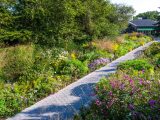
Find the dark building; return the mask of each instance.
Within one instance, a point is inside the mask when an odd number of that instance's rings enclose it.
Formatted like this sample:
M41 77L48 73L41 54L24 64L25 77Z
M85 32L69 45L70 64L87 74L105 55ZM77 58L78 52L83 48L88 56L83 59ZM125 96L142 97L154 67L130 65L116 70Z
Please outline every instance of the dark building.
M157 21L152 20L148 19L136 19L138 20L133 20L129 22L129 25L126 31L127 32L131 33L132 32L136 32L143 33L149 35L155 35L157 31L157 26L156 25Z

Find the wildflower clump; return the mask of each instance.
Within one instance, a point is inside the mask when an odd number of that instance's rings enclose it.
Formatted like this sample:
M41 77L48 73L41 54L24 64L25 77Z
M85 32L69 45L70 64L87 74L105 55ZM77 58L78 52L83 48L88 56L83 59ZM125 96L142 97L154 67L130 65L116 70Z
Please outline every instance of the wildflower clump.
M106 119L111 120L148 120L152 119L155 120L159 120L160 118L160 92L159 90L160 86L159 77L156 76L160 74L158 73L154 73L156 74L152 75L152 79L148 79L146 76L147 73L143 70L144 71L139 71L137 75L133 75L128 73L124 71L119 71L113 75L112 75L108 78L103 78L97 85L95 91L97 98L92 104L90 108L84 111L83 112L84 116L82 116L86 119L97 119L102 120Z
M106 64L110 62L111 61L107 58L100 58L98 59L97 59L91 62L88 66L91 71L95 70L97 67L98 69L98 65L99 67Z

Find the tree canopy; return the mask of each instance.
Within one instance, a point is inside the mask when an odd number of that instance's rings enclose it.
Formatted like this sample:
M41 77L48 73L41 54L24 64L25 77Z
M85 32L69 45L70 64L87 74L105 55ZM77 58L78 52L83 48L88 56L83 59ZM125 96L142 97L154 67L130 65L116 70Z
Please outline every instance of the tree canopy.
M158 11L150 11L142 13L141 13L134 17L134 19L141 18L147 19L156 20L158 19L159 13Z
M0 17L1 15L0 24L0 42L10 43L8 44L19 42L17 43L31 42L43 44L53 45L70 41L81 41L96 38L108 36L112 36L116 35L126 28L127 24L134 12L134 10L132 7L123 5L116 5L112 4L109 0L1 0L0 5Z

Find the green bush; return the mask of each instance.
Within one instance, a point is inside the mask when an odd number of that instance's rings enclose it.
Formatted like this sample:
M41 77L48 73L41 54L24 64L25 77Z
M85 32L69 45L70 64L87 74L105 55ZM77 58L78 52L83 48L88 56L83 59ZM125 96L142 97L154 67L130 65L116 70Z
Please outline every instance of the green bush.
M115 57L117 58L124 55L129 52L129 49L125 47L122 45L122 47L121 45L115 53Z
M95 96L98 98L94 101L93 101L90 107L82 109L80 113L78 113L80 114L75 116L75 120L150 120L148 119L155 120L159 120L160 118L159 108L160 108L159 96L160 92L159 90L160 86L159 81L159 77L160 75L158 70L154 75L150 76L151 79L149 80L144 77L140 77L143 76L147 76L145 75L149 73L142 72L137 75L132 73L133 74L127 74L123 71L120 71L115 74L111 76L108 78L104 78L96 85L95 90Z
M159 54L160 48L160 43L158 42L153 43L147 50L145 50L144 54L148 57L152 57L156 55L157 54Z
M152 70L153 68L153 66L145 60L130 60L119 64L118 67L118 69L123 70L133 69L134 70L140 70L138 71L143 70Z
M76 59L68 59L70 60L66 60L64 63L64 65L61 71L61 74L65 74L64 75L68 74L76 78L78 78L84 75L88 72L88 68L87 64L80 61Z
M156 62L157 67L160 67L160 57Z
M31 40L32 36L32 32L27 30L15 31L8 31L1 29L0 30L0 34L1 32L0 37L0 43L3 43L11 45L22 43L27 43Z
M0 94L0 116L3 117L13 116L15 114L19 112L23 109L33 104L37 101L38 101L42 98L47 96L55 92L63 86L61 81L59 81L51 76L42 76L37 79L30 81L20 81L13 83L15 84L3 83L1 81L0 86L1 89ZM67 79L66 77L65 79Z
M34 50L34 46L30 45L26 46L21 45L23 46L12 47L6 51L6 56L5 56L3 61L5 61L5 65L2 68L2 75L5 79L5 80L9 81L13 81L12 82L17 80L22 76L27 75L28 73L32 67L34 62L33 55Z
M87 52L81 55L79 58L81 61L88 61L89 62L99 58L113 58L113 54L108 52L104 50L96 50L98 49L95 50L90 52L90 51Z

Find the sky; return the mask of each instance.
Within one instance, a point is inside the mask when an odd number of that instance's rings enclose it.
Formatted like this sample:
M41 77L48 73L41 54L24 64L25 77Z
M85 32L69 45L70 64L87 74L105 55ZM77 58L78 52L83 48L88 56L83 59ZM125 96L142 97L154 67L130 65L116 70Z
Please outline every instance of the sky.
M160 7L160 0L109 0L113 3L119 3L117 4L121 3L120 4L122 3L127 5L131 5L136 11L136 14L135 15L139 13L142 13L147 11L151 11L155 10L160 11L160 9L157 8Z

